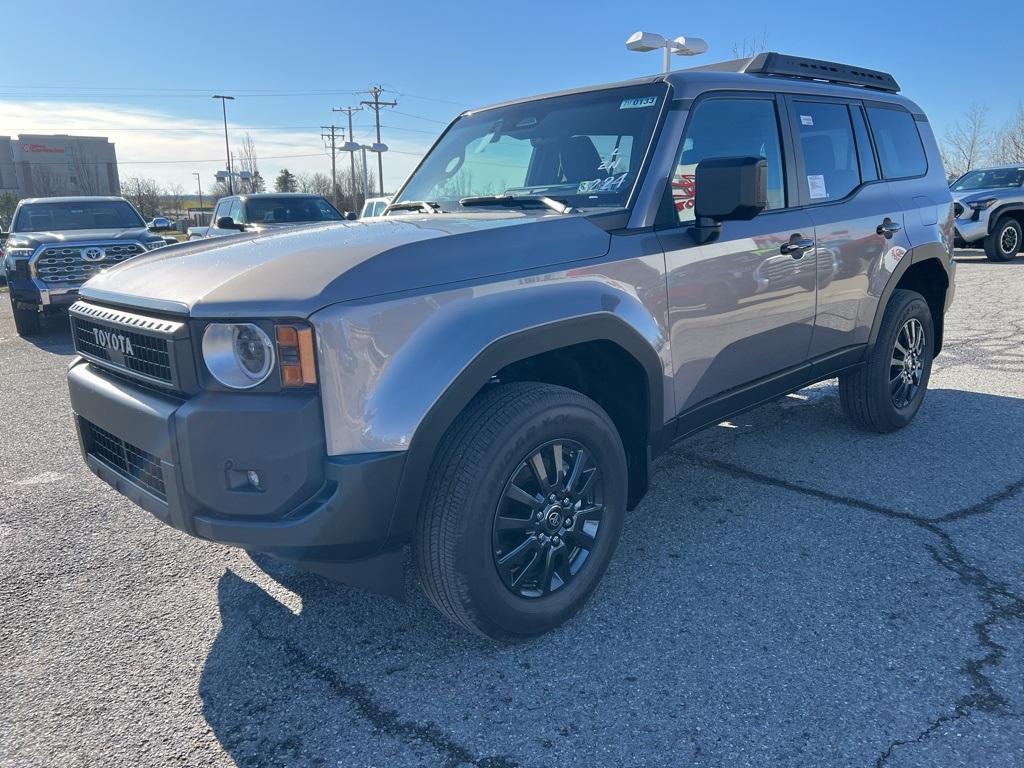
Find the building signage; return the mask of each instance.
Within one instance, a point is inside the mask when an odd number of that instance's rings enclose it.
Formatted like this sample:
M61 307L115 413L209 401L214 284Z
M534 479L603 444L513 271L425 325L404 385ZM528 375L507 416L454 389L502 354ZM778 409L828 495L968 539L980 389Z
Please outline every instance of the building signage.
M57 153L61 154L65 153L65 149L61 147L50 147L41 144L27 143L22 145L22 149L24 152L35 153Z

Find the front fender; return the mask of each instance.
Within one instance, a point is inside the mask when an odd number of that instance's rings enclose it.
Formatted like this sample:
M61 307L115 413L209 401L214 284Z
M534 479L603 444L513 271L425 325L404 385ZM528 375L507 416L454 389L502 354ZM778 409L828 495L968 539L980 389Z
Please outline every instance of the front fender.
M413 296L370 305L338 305L312 316L317 332L328 453L334 455L408 450L388 544L401 545L411 530L437 445L454 419L499 370L512 363L537 354L588 341L607 340L620 346L640 363L646 375L649 404L649 435L658 433L671 413L670 361L664 322L658 317L657 302L638 294L638 288L601 275L584 272L525 277L487 285L452 288L441 293Z

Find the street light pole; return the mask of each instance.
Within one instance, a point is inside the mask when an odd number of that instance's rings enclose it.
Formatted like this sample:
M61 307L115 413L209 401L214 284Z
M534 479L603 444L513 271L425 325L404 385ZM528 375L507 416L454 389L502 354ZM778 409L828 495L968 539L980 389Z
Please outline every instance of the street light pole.
M192 176L193 175L196 179L198 188L199 200L199 205L200 217L202 217L203 211L203 199L201 187L201 177L199 172L193 172Z
M231 157L229 145L226 112L226 100L234 100L234 96L218 95L213 95L212 98L221 100L224 125L224 133L227 165L229 189L230 194L234 195L231 161Z

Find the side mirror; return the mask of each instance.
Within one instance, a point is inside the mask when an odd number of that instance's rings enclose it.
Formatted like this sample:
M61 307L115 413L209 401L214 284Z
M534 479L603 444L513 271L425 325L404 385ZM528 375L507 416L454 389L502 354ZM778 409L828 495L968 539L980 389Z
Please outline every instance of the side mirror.
M240 231L244 231L245 225L243 224L237 223L229 216L219 217L216 223L216 227L220 229L236 229Z
M350 221L354 221L358 219L357 213L350 211L346 211L343 215L344 220Z
M724 157L703 160L697 165L695 177L695 203L696 229L705 236L700 241L705 242L716 237L722 222L733 220L750 220L767 207L767 161L762 157Z

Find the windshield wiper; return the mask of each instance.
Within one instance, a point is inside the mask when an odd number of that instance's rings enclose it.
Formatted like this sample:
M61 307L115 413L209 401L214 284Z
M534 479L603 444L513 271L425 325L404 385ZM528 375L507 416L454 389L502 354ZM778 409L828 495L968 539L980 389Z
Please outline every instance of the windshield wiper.
M411 210L426 213L441 213L441 207L439 203L432 201L404 201L390 204L383 211L382 215L392 211L406 211Z
M565 214L573 212L573 208L565 203L546 196L536 195L488 195L463 198L459 202L464 207L493 205L525 207L545 207L558 213Z

